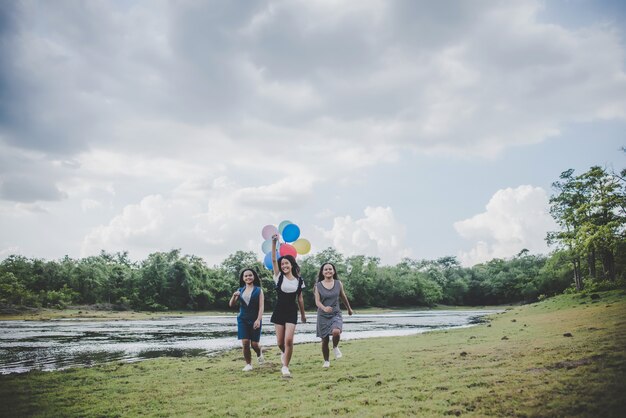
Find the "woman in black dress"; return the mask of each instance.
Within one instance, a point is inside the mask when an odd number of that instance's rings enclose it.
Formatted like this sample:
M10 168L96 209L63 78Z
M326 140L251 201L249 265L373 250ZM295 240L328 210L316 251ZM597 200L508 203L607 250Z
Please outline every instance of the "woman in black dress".
M297 321L298 307L299 309L302 323L306 323L302 290L305 286L300 274L299 267L294 257L290 255L287 255L276 259L276 247L279 236L275 235L272 238L272 255L273 277L276 286L277 298L273 313L270 321L275 324L275 329L277 340L277 344L282 353L281 358L282 365L281 372L283 376L290 376L289 364L292 356L293 348L293 342Z

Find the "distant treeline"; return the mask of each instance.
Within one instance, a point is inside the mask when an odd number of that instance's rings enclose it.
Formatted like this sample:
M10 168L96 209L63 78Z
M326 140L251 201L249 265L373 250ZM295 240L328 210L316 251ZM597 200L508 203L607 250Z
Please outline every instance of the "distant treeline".
M336 265L339 276L354 307L376 306L489 305L532 301L563 292L567 289L599 289L623 286L626 280L626 169L617 175L599 167L593 167L587 172L575 177L572 170L565 171L554 185L555 192L550 201L550 212L562 229L548 234L547 240L557 248L550 256L532 255L526 249L510 259L496 259L468 268L462 267L455 257L445 257L434 260L405 259L395 266L382 266L378 258L361 255L346 257L332 248L298 259L307 288L304 293L306 308L314 307L312 288L321 264L330 261ZM252 252L237 251L217 266L209 267L201 258L191 255L181 255L179 249L168 252L155 252L139 263L131 261L126 252L112 254L103 252L99 255L80 259L65 258L53 261L11 255L0 263L0 303L20 306L53 307L88 304L108 304L117 309L160 310L186 309L197 310L227 310L230 297L239 284L238 273L245 267L252 267L261 275L269 311L275 298L274 286L270 274Z
M161 310L189 309L194 310L227 310L231 294L238 286L238 272L249 265L259 271L269 308L275 299L274 285L269 271L264 268L253 252L236 252L218 266L210 267L199 257L183 255L177 250L150 254L147 259L138 263L130 261L126 253L102 254L77 260L66 257L57 261L46 261L13 255L0 262L0 303L39 307L64 307L70 305L93 304L110 304L114 309ZM574 270L566 252L557 252L550 256L532 255L525 250L512 259L497 259L468 268L462 267L455 257L444 257L433 261L405 259L395 266L381 266L378 258L362 256L345 257L334 249L329 248L317 254L300 259L301 272L308 289L304 292L306 309L314 307L312 288L321 263L327 261L334 262L353 306L431 306L437 304L462 305L486 305L534 301L541 297L561 293L573 283ZM596 281L601 285L611 287L611 283ZM624 262L619 267L622 280Z

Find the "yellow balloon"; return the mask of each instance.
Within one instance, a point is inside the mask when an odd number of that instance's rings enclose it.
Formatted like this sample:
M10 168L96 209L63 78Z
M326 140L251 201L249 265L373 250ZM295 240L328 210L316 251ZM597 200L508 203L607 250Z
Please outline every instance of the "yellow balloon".
M311 247L311 245L309 241L305 239L301 238L290 244L297 249L298 254L306 254L310 251Z

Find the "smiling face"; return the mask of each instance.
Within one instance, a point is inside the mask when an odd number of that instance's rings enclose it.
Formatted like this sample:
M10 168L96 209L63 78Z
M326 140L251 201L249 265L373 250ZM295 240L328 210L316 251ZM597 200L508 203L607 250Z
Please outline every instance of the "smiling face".
M256 286L261 286L260 280L258 276L255 271L249 268L247 268L239 273L239 286L241 287L245 285L249 285L252 284Z
M243 279L244 283L248 284L252 284L253 283L255 278L254 275L251 270L246 270L243 274Z
M325 279L329 279L334 278L335 272L334 266L330 264L326 264L323 266L322 273Z
M291 273L292 269L292 266L289 260L285 258L283 258L280 264L281 270L284 274L288 274Z

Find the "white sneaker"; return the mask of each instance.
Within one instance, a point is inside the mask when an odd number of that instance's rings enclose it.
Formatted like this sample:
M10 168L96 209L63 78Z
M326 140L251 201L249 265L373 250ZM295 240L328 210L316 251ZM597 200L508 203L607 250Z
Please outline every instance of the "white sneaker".
M258 364L260 365L264 364L265 360L263 354L261 353L257 358Z
M335 359L338 359L342 357L342 354L338 347L333 348Z
M323 368L329 368L330 366L330 362L328 361L324 361Z
M242 371L247 372L253 370L253 366L250 364L246 364L246 365L242 370Z
M292 376L291 375L291 374L288 367L287 366L283 366L281 369L281 372L284 377Z

